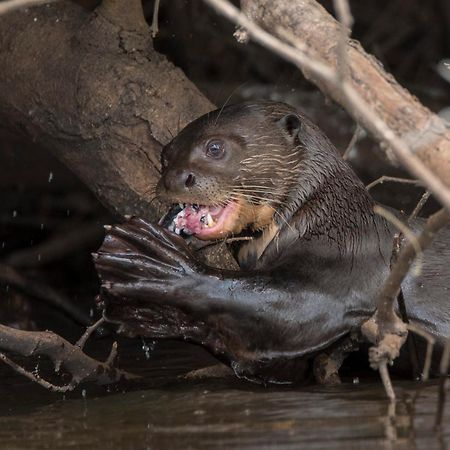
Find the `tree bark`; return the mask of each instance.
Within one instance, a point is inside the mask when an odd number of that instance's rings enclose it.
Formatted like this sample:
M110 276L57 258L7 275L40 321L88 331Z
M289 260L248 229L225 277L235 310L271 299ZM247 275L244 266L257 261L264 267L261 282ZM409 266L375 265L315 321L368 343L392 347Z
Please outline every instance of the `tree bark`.
M0 125L19 132L48 148L84 181L105 204L121 214L135 214L155 221L156 210L151 191L158 178L160 148L182 127L195 118L214 107L181 72L153 49L150 30L145 21L140 0L126 1L106 0L92 13L70 2L61 2L16 11L0 16Z

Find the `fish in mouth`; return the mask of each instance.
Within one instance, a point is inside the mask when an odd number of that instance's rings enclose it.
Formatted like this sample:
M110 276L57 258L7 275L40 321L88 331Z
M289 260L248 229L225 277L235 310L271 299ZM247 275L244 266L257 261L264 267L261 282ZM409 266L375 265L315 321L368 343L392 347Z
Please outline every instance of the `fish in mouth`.
M241 220L244 203L237 200L231 200L221 205L204 205L196 203L180 203L173 205L167 213L163 216L159 222L160 225L178 235L185 236L189 236L193 235L200 240L211 240L228 237L231 234L238 234L244 227L244 222Z

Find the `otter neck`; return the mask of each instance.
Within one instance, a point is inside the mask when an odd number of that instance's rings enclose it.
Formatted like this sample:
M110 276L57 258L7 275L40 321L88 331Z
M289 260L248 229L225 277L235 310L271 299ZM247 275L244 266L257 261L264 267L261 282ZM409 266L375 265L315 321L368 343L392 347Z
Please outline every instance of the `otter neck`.
M308 197L302 200L292 218L296 225L300 238L309 240L314 239L326 239L331 246L335 247L342 253L354 252L356 246L360 244L371 231L375 231L380 223L373 210L375 202L369 195L362 184L350 170L341 170L341 166L334 171L329 173L326 178L314 189Z
M379 236L388 230L385 221L373 212L374 201L370 196L361 182L345 162L336 160L336 165L330 169L328 165L326 174L314 177L306 183L304 179L298 183L299 188L293 191L290 196L289 206L275 214L273 223L264 229L261 236L242 246L237 257L242 268L257 268L267 265L280 257L279 249L285 249L291 247L285 242L301 240L305 242L305 251L324 252L328 258L333 254L337 257L353 256L362 251L370 250L368 246L379 246Z

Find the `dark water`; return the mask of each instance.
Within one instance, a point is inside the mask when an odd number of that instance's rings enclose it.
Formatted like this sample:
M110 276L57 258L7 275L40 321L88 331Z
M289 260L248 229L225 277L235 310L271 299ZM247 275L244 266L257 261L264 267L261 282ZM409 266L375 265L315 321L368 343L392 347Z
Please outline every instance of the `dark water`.
M133 350L127 349L121 360L128 368L131 360L145 378L145 383L124 390L108 392L104 389L87 386L84 398L81 389L65 397L60 394L52 394L20 377L5 367L1 367L0 442L0 449L57 449L61 448L120 449L270 449L404 449L446 449L449 445L450 425L448 412L445 417L443 431L437 434L433 429L437 388L434 382L425 385L406 382L395 382L398 402L390 408L379 383L346 384L336 387L276 387L266 388L234 379L190 381L180 378L181 374L211 360L204 352L191 346L174 343L158 346L148 360L143 356L138 362Z

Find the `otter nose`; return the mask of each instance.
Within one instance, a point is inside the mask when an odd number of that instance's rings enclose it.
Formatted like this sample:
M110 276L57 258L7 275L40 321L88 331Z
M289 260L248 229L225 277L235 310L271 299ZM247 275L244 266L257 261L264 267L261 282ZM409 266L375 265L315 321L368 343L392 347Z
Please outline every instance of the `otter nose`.
M194 186L196 181L195 176L192 172L184 170L174 170L166 174L164 178L164 184L167 190L175 192L183 191L190 188Z
M189 173L186 178L184 183L185 185L185 187L189 188L193 186L195 183L195 176L191 173Z

